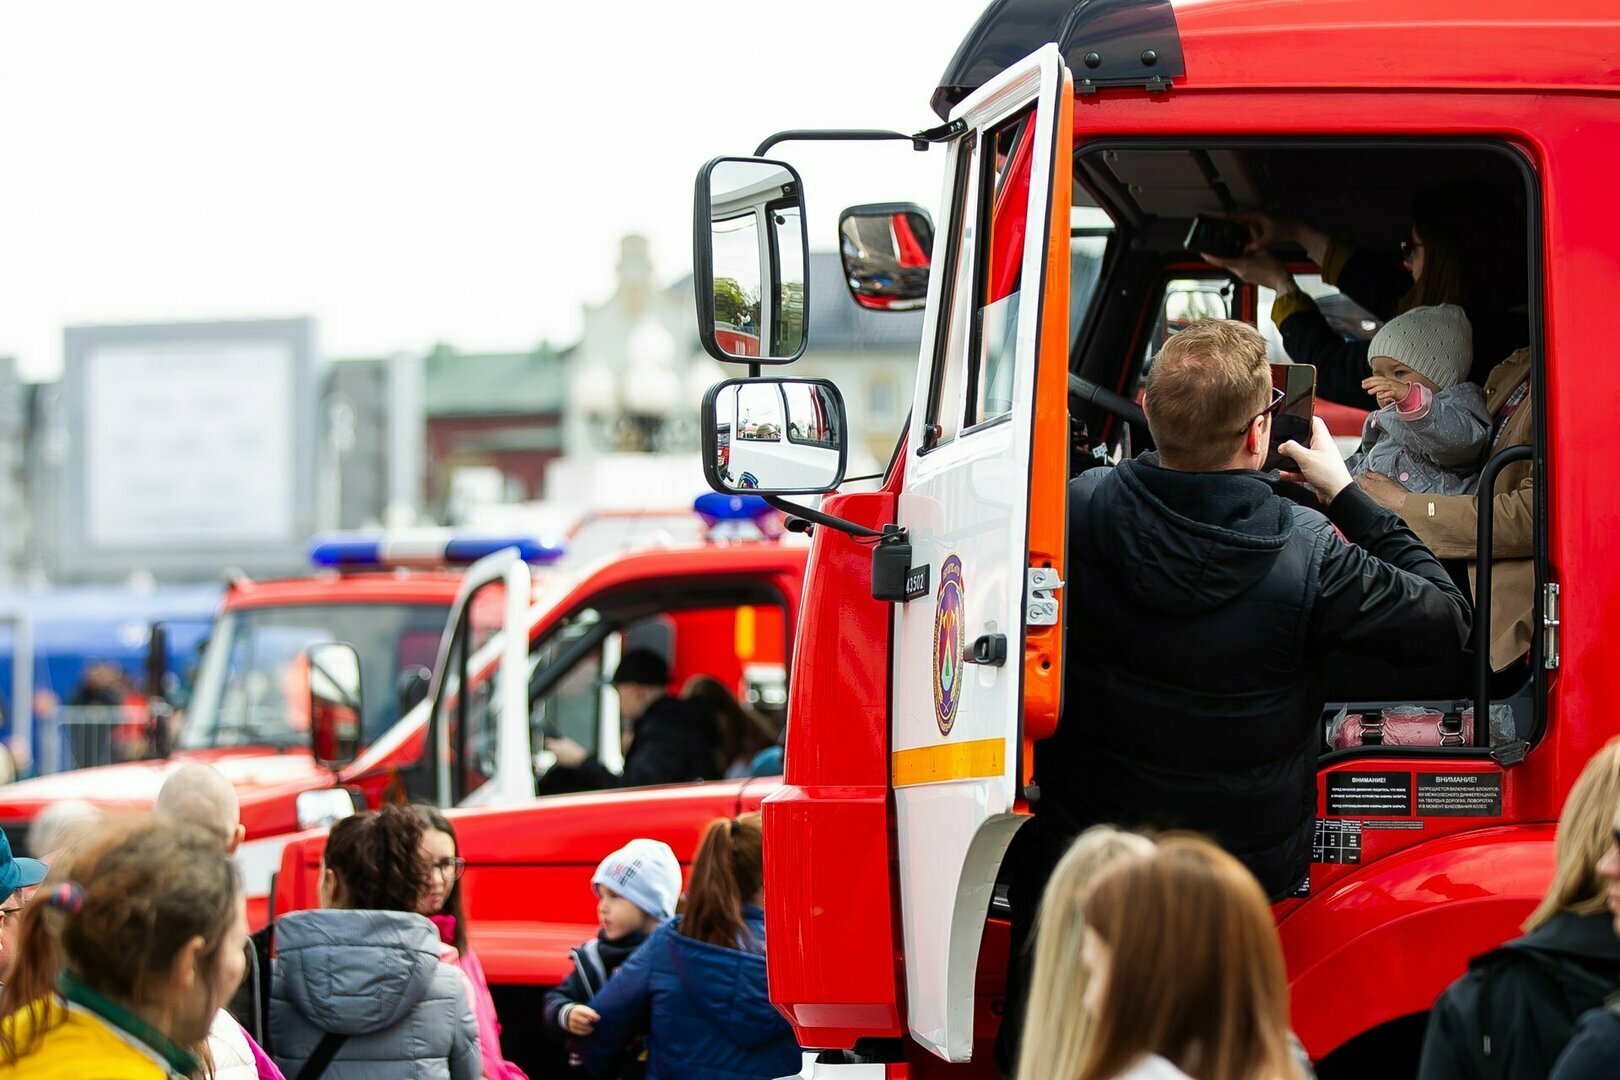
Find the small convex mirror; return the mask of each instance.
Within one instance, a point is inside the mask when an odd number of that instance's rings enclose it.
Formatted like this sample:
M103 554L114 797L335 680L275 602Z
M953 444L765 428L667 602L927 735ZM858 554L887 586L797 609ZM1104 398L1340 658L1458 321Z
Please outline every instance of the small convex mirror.
M354 760L360 748L362 711L360 661L354 645L338 642L322 642L310 646L305 650L308 664L310 697L309 708L311 746L314 759L329 768L340 768Z
M839 224L840 254L845 280L857 305L872 310L895 311L915 310L925 307L934 237L933 223L927 211L909 202L853 206L842 213Z
M706 476L712 488L723 493L790 494L822 493L835 490L843 479L847 455L847 427L843 401L834 383L819 379L762 378L724 381L710 389L703 404L703 444Z
M807 239L801 181L790 165L761 159L719 158L706 164L698 175L694 213L694 281L700 337L708 354L722 361L773 364L789 363L802 355L806 342Z

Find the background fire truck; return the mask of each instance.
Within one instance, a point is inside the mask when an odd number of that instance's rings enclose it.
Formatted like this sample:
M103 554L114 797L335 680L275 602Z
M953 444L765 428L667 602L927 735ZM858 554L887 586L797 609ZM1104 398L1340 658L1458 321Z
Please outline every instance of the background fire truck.
M778 777L755 777L627 790L583 791L571 771L555 766L548 753L531 754L541 734L565 734L615 771L623 762L618 701L608 681L626 648L650 647L669 659L673 691L698 674L713 676L758 710L781 721L808 550L804 543L765 538L780 532L778 515L750 499L705 496L701 508L719 540L702 545L643 550L604 561L565 581L547 581L534 605L483 645L465 649L458 625L441 666L424 721L440 777L432 791L408 785L397 794L460 809L451 812L467 867L462 883L471 936L504 1021L503 1053L538 1076L563 1065L559 1047L546 1043L536 1022L544 992L571 971L570 949L596 931L596 903L588 882L600 858L638 835L665 840L687 865L709 820L755 808L779 782ZM325 829L298 836L285 846L274 890L274 913L315 906Z
M770 992L807 1047L804 1077L992 1076L1006 941L996 877L1008 844L1038 791L1030 785L1030 743L1056 730L1065 636L1112 634L1108 624L1077 626L1063 583L1067 480L1152 444L1135 397L1172 285L1189 277L1226 282L1181 245L1192 218L1254 207L1322 224L1358 249L1394 258L1413 195L1445 185L1465 185L1498 201L1483 227L1501 228L1499 258L1524 265L1532 362L1534 445L1496 450L1480 487L1490 492L1503 466L1531 460L1534 557L1511 559L1495 546L1491 498L1481 499L1474 646L1464 666L1422 669L1420 693L1392 700L1353 680L1329 694L1317 774L1318 839L1308 888L1275 906L1294 996L1294 1025L1326 1078L1401 1071L1413 1064L1426 1010L1469 959L1514 934L1551 876L1553 821L1584 760L1613 735L1620 676L1598 651L1612 628L1610 555L1620 504L1600 467L1619 452L1604 300L1619 286L1609 180L1620 113L1608 72L1620 53L1620 27L1610 4L996 0L958 49L932 99L942 127L896 138L945 148L942 220L925 289L927 310L913 414L880 492L833 495L796 512L780 495L835 491L842 469L805 482L757 475L757 490L817 524L795 657L784 785L765 800ZM756 158L717 158L698 177L696 267L699 331L715 357L753 366L705 406L708 436L743 397L807 380L758 380L760 365L792 361L802 339L727 355L710 289L716 219L766 183L782 233L799 227L805 188L788 164L763 158L794 133L766 140ZM1368 713L1410 704L1450 717L1459 733L1423 745L1335 744L1328 737L1339 711ZM1492 583L1534 577L1529 655L1494 670ZM757 265L725 267L758 297L794 295L807 276L784 235L760 238ZM845 266L856 300L876 309L924 299ZM1270 305L1266 291L1238 284L1214 314L1253 321ZM1318 274L1302 254L1283 252L1296 274Z
M111 809L149 807L169 772L183 761L203 761L221 770L237 789L248 837L237 856L255 927L263 922L270 881L286 836L352 808L348 788L372 805L395 776L422 755L420 731L413 744L403 719L427 695L430 673L464 578L463 568L492 553L507 551L507 560L553 561L562 551L525 538L458 538L437 532L384 540L375 536L329 538L311 545L311 561L322 570L306 577L263 581L239 578L229 583L197 663L194 685L183 701L170 702L159 692L149 700L153 759L80 769L0 787L0 821L16 849L28 851L29 823L42 809L76 799ZM380 690L367 700L347 741L359 757L347 762L330 755L333 740L311 726L310 691L324 680L320 666L311 664L311 647L334 641L353 643L360 673ZM162 624L154 629L148 680L157 688L171 665ZM485 637L500 625L503 612L487 598L470 618Z

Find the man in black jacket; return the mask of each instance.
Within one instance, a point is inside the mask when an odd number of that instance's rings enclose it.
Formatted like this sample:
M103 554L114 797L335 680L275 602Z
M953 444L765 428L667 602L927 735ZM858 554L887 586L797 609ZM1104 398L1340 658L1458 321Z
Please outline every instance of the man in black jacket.
M640 648L626 651L612 680L620 699L620 716L631 735L621 774L615 774L577 743L567 738L549 738L544 744L556 757L558 765L576 770L581 787L588 789L647 786L718 778L718 737L713 718L693 703L668 695L669 670L664 658L650 649Z
M1089 470L1071 483L1066 595L1070 596L1063 716L1056 734L1035 747L1036 817L1016 839L1005 874L1012 908L1012 954L1003 1066L1022 1013L1023 942L1050 870L1074 836L1093 824L1195 829L1210 835L1246 864L1274 899L1303 882L1309 868L1315 809L1315 760L1322 709L1321 666L1331 649L1413 664L1436 663L1466 646L1470 622L1468 606L1442 566L1396 515L1378 506L1354 485L1324 424L1317 420L1310 448L1290 442L1283 447L1324 505L1320 512L1282 498L1275 477L1258 471L1267 454L1274 396L1263 337L1247 323L1211 319L1173 335L1157 358L1147 381L1145 408L1158 451L1109 469Z

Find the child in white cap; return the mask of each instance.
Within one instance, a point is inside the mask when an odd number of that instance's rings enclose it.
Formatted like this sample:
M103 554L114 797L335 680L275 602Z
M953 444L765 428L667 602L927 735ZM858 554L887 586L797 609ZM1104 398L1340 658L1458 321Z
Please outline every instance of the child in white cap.
M556 1038L589 1036L600 1016L586 1004L659 924L673 917L681 894L682 870L671 848L662 841L638 837L603 859L591 880L601 927L597 936L570 951L575 968L563 982L546 994L543 1012L546 1030ZM580 1064L571 1054L571 1064Z
M1450 495L1473 493L1492 426L1481 387L1466 381L1472 361L1472 330L1461 306L1447 304L1412 309L1384 325L1370 342L1369 359L1373 374L1361 384L1382 406L1367 417L1359 450L1346 462L1353 476L1375 471L1396 480L1409 491Z

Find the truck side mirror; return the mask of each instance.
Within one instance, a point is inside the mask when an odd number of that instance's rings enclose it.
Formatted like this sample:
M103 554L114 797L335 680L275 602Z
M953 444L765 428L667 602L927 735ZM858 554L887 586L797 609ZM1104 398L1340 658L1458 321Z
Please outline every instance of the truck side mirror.
M933 223L927 211L912 203L885 203L850 207L841 214L839 224L840 256L847 285L857 306L871 310L892 311L916 310L925 307L934 239Z
M360 664L357 650L350 644L339 642L323 642L309 646L305 651L309 675L309 725L312 753L316 761L329 769L338 769L352 762L358 754L361 740L362 698Z
M847 463L847 422L841 396L833 383L820 379L756 378L724 381L711 388L704 398L702 413L705 476L713 489L726 494L817 494L835 490L842 481Z
M802 185L797 173L785 163L754 158L719 158L709 161L698 174L694 207L694 284L699 332L706 351L720 361L760 364L787 364L802 355L806 344L806 285L808 278L808 251Z

